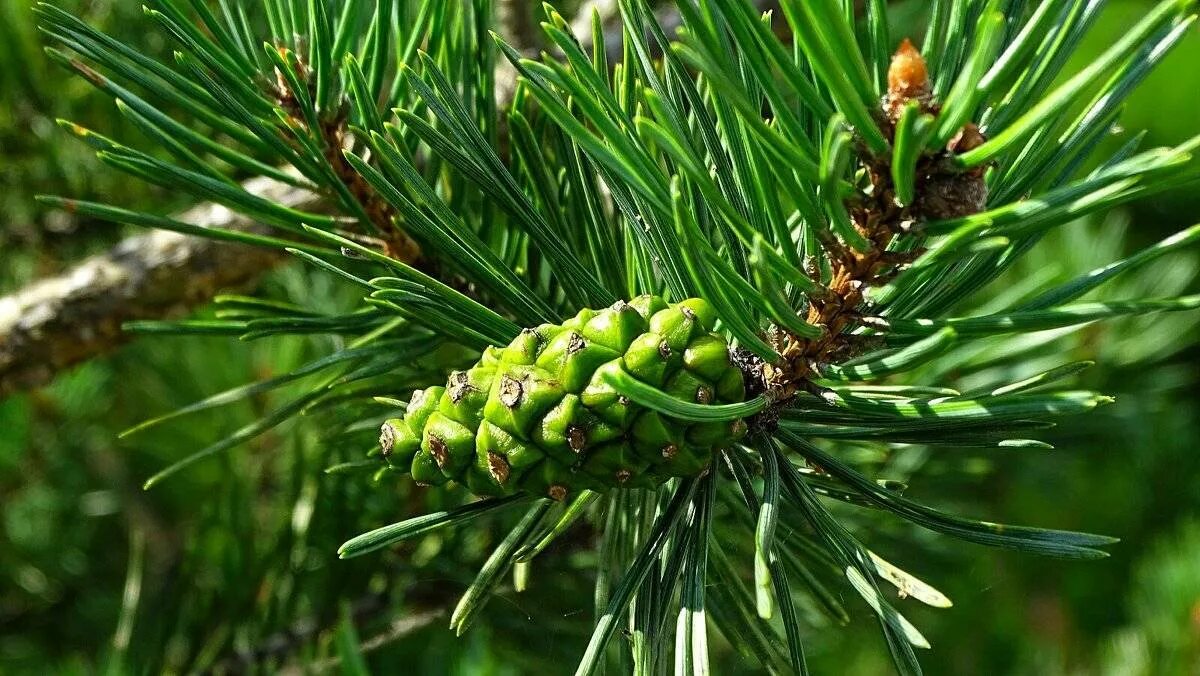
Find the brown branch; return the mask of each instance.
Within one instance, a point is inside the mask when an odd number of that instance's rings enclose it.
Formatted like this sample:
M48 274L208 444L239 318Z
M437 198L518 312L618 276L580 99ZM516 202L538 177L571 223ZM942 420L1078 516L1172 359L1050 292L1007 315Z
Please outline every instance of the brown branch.
M328 624L316 617L304 617L283 629L266 637L250 649L231 653L205 669L205 674L233 674L256 673L272 662L283 662L276 670L281 674L307 674L326 673L337 669L341 661L339 656L320 661L301 664L294 653L320 636L337 630L336 624ZM359 647L364 655L403 639L429 626L450 614L456 599L449 595L424 604L407 607L400 613L392 617L378 633L362 640ZM348 618L356 625L370 621L390 607L386 595L373 594L353 603Z
M0 396L45 384L60 370L113 349L124 340L120 325L127 320L173 316L210 300L220 290L248 286L281 258L273 251L161 231L155 231L125 239L108 252L89 258L59 276L41 280L0 299ZM202 204L184 213L179 220L205 227L266 232L264 227L218 204ZM310 193L263 177L248 181L245 187L252 193L292 207L310 207L316 198Z
M451 609L450 606L405 613L393 619L384 630L362 641L360 645L361 654L365 655L388 646L421 630L448 615ZM336 671L342 662L342 657L335 657L305 665L293 665L282 668L279 673L286 676L304 674L320 674Z

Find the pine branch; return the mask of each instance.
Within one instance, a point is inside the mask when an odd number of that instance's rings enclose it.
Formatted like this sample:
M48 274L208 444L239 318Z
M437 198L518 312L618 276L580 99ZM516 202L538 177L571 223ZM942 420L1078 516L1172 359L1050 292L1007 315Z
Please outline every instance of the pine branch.
M107 252L88 259L58 276L41 280L0 299L0 396L46 384L61 370L111 351L127 340L120 328L124 321L180 315L211 300L220 290L251 287L260 276L284 259L274 253L157 231L127 238ZM617 63L621 56L621 26L615 20L619 3L603 1L586 3L571 27L585 49L592 43L590 20L592 8L600 14L609 63ZM181 220L207 228L267 232L265 228L217 204L196 205ZM317 206L321 199L305 190L258 177L244 186L253 194L296 208L308 209ZM504 109L515 91L515 74L506 60L498 63L496 92L499 108ZM521 3L501 3L515 18L504 28L522 45L533 48L536 42L522 38ZM658 18L672 32L681 22L674 8ZM777 6L776 0L756 0L760 10Z
M1013 366L1032 349L1030 332L1125 315L1196 308L1196 296L1070 304L1111 276L1019 283L985 305L963 306L974 291L997 279L1044 234L1090 212L1197 180L1190 163L1200 137L1178 147L1138 152L1136 139L1084 176L1079 171L1114 121L1122 98L1196 19L1195 0L1163 0L1083 71L1056 85L1051 77L1085 29L1094 4L1066 3L1068 16L1046 23L1047 10L961 0L938 2L920 51L906 40L894 52L884 0L866 2L860 31L854 2L783 2L782 21L770 21L743 0L680 2L680 21L656 16L648 0L620 0L621 58L608 59L605 25L592 14L593 50L582 50L566 19L547 6L543 56L532 60L523 27L493 44L482 14L451 14L439 0L417 0L412 39L391 59L392 4L377 2L370 33L336 39L323 3L273 0L267 61L223 34L249 28L205 18L224 47L196 35L187 19L162 14L162 23L186 43L177 61L211 86L198 91L164 70L212 119L273 163L291 165L322 195L324 212L299 211L247 193L196 155L215 151L192 134L193 150L156 135L188 169L73 127L106 161L135 176L246 210L287 237L252 241L286 249L362 288L364 307L340 316L258 299L239 299L218 322L136 322L139 330L255 337L332 331L351 338L345 347L289 373L217 394L130 430L241 400L320 372L321 383L214 444L178 460L146 482L148 486L253 439L303 412L336 406L324 443L353 448L381 430L371 461L336 466L431 486L463 487L482 501L447 504L351 538L337 552L346 559L440 530L455 534L480 517L523 505L524 517L499 540L452 614L451 629L462 634L511 567L521 589L530 558L582 517L604 522L597 568L595 630L576 673L598 673L618 627L628 626L634 669L651 672L670 660L665 633L680 589L675 657L692 666L707 664L705 614L772 672L805 672L789 571L840 617L846 614L789 549L796 541L875 612L900 673L920 672L913 649L930 643L881 593L876 577L907 591L928 586L876 557L853 534L858 520L828 511L824 497L871 508L962 541L1068 558L1099 559L1113 538L961 518L903 496L873 460L849 459L816 441L958 447L1045 447L1038 440L1010 436L1112 401L1064 382L1087 364L1060 364L1011 382L1015 369L963 387L943 360L1001 359ZM155 216L56 198L51 202L85 213L174 230L189 228ZM521 76L517 94L499 115L493 64L501 54ZM1195 238L1183 233L1108 269L1129 269ZM392 245L401 227L421 244L420 261ZM80 26L58 15L56 34L71 49ZM367 13L350 4L336 26L366 23ZM754 555L754 587L734 563ZM754 525L753 549L733 529ZM765 623L779 610L786 638ZM118 68L134 80L156 67ZM117 88L58 57L102 88ZM918 593L933 606L948 605L941 594ZM929 362L943 377L927 378L918 369ZM122 63L106 46L93 56ZM1018 333L999 346L980 339ZM243 70L263 76L248 86Z
M415 613L406 612L393 619L384 630L364 640L361 645L362 654L367 654L388 646L425 628L449 614L449 607L441 607ZM341 658L333 658L315 663L303 667L287 667L280 673L289 674L314 673L328 673L336 671L342 664Z
M334 629L309 616L284 630L268 637L250 650L238 652L221 660L209 669L208 673L252 673L273 662L286 661L279 674L326 673L337 670L341 662L341 658L335 657L302 665L295 659L294 653L318 635ZM364 654L380 649L424 629L449 614L454 599L437 601L428 607L408 609L392 618L380 632L363 640L360 648ZM374 595L361 600L352 609L350 615L355 622L366 622L388 608L386 597Z
M112 350L127 339L120 326L128 320L181 314L209 300L221 290L249 286L283 257L271 250L239 245L231 246L213 240L157 230L123 240L107 252L87 259L61 275L41 280L0 299L0 396L47 383L58 371ZM216 204L201 204L179 217L184 222L208 228L264 233L267 228ZM265 178L255 178L246 184L251 192L293 207L311 206L315 197L303 190Z
M0 299L0 396L46 384L60 371L113 350L129 338L121 329L122 322L137 319L154 319L180 315L211 300L219 291L252 286L261 276L285 258L276 253L245 246L230 246L210 239L157 230L125 239L107 252L89 258L60 275L35 282ZM196 205L180 217L181 221L207 228L267 234L269 229L216 203ZM254 178L242 186L250 193L293 208L312 209L321 203L319 195L266 178ZM497 104L505 109L515 90L515 73L505 61L497 65ZM620 57L620 26L608 27L614 38L605 41L613 63ZM582 21L578 37L583 44L591 44L590 25ZM516 19L505 28L522 44L534 45L520 38ZM507 12L521 14L521 3L504 3ZM603 18L616 10L615 2L601 9Z

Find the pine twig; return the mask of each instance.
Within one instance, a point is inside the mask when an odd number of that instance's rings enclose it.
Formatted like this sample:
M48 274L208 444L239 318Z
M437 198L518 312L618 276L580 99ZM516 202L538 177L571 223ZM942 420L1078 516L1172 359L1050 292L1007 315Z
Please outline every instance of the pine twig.
M252 649L231 654L205 669L205 673L226 674L255 673L272 663L280 663L278 674L327 673L336 670L341 661L338 656L319 661L301 664L295 653L318 635L335 630L335 626L326 624L314 617L306 617L281 631L267 637ZM428 606L409 609L391 618L379 632L363 640L360 647L364 655L416 633L449 615L454 599L439 599ZM386 597L379 595L370 595L353 604L350 616L355 623L373 621L381 612L388 609Z
M59 276L41 280L0 299L0 397L46 384L61 370L111 351L127 340L120 328L123 322L135 319L152 319L182 314L211 300L221 290L250 286L283 258L273 253L239 245L229 245L168 232L154 232L125 239L107 252L87 259ZM181 220L211 228L254 229L263 227L216 204L201 204L188 211ZM296 208L311 208L320 200L308 192L258 177L247 184L250 193ZM594 2L605 27L605 46L611 64L621 60L621 33L616 2ZM498 65L496 93L501 109L514 93L514 76L503 59ZM573 24L578 38L585 47L591 44L589 8ZM671 35L679 22L676 10L657 17ZM756 0L760 10L777 6L776 0Z
M417 632L440 620L449 614L449 607L441 607L410 613L403 613L395 618L380 632L364 640L360 646L363 654L370 653L392 644ZM335 672L341 663L341 658L336 657L302 666L296 665L282 668L280 673L287 675L308 673L317 674Z
M162 231L155 231L127 238L106 252L90 257L60 275L39 280L0 299L0 397L46 384L60 371L87 360L110 352L128 339L121 329L122 322L137 319L153 319L182 314L211 300L219 291L250 286L283 259L276 252ZM267 232L266 227L212 202L189 209L179 220L209 228ZM294 208L309 209L319 204L320 196L265 178L254 178L243 186L249 193ZM502 108L515 90L515 72L498 71L497 99ZM580 39L590 41L589 33L583 32Z

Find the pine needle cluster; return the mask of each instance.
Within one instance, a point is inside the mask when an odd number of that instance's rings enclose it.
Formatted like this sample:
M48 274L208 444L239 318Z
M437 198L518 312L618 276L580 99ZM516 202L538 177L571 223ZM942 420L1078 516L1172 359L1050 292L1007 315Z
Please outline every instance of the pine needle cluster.
M531 59L494 33L492 1L151 0L146 17L176 45L173 63L157 61L48 4L38 8L43 30L61 45L48 54L104 91L151 142L147 152L65 122L106 164L137 178L242 212L272 227L271 234L209 230L115 205L45 197L45 203L105 219L279 249L361 290L362 306L339 315L261 298L225 297L217 320L134 323L131 331L195 333L259 340L285 334L333 334L342 347L288 374L217 394L142 428L313 377L305 394L148 479L148 488L304 413L323 413L331 444L362 447L364 460L330 469L350 482L443 484L462 506L412 517L350 539L338 553L353 558L438 529L474 528L521 512L463 596L450 623L462 634L511 568L522 586L538 556L583 519L598 525L594 631L577 671L586 675L619 658L639 673L706 673L710 625L776 673L805 673L801 603L844 617L838 586L849 586L875 614L900 672L920 671L913 650L929 644L881 590L885 584L931 607L949 606L945 595L871 551L851 532L844 505L876 510L968 542L1066 558L1097 559L1114 540L1100 535L1004 525L952 515L904 496L903 485L876 477L845 448L1039 447L1038 430L1110 401L1101 393L1064 389L1083 361L960 393L942 366L960 350L989 349L1019 365L1039 338L1110 318L1200 308L1200 296L1080 301L1107 282L1198 240L1199 226L1068 282L1031 288L981 308L974 295L1006 272L1047 233L1087 214L1197 181L1193 140L1179 147L1142 150L1139 135L1103 155L1125 98L1196 21L1194 0L1161 1L1091 63L1063 78L1060 71L1103 5L1101 1L937 0L919 48L890 34L885 1L787 0L776 16L741 0L681 0L678 31L668 36L644 0L620 0L620 58L609 53L600 17L582 37L549 5L542 26L548 51ZM268 177L313 195L306 209L271 202L238 183L249 176ZM704 449L698 463L655 465L637 452L682 444ZM476 500L469 477L473 462L502 489ZM412 441L407 463L394 462L399 416ZM656 382L649 365L656 355L681 362ZM482 373L477 397L454 385ZM594 342L605 358L571 363ZM715 398L727 368L741 381ZM553 420L561 421L562 459L550 435ZM519 468L542 478L506 486ZM618 658L612 639L620 630L630 639ZM636 361L638 339L655 348Z

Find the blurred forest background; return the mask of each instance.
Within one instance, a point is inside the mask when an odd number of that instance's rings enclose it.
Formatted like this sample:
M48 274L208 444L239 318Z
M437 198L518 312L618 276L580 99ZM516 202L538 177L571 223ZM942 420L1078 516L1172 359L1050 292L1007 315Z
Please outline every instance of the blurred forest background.
M490 542L447 534L380 556L338 561L334 549L348 537L411 512L412 501L438 497L378 490L321 470L366 449L328 449L321 441L320 411L200 466L147 493L140 488L145 478L186 453L214 442L286 401L295 389L264 392L240 404L186 417L148 433L119 439L122 429L234 386L284 373L328 349L321 339L273 339L247 344L206 337L150 337L60 376L49 387L0 400L0 673L231 672L354 666L363 658L380 673L404 666L411 673L560 673L582 650L591 612L589 557L584 547L561 546L535 567L527 592L504 591L469 635L457 640L445 629L446 605L469 583ZM1098 360L1083 384L1117 396L1117 404L1066 422L1046 436L1059 450L964 451L960 456L911 454L887 471L945 507L987 519L1110 534L1122 538L1111 559L1088 563L1053 561L949 541L890 521L863 522L864 541L948 594L956 605L945 611L905 606L935 647L920 657L930 673L1200 673L1200 343L1195 312L1091 327L1074 337L1071 358ZM132 230L42 210L32 200L39 193L70 195L165 213L183 206L177 199L99 166L86 147L56 128L55 118L69 118L119 140L137 139L137 131L106 98L46 60L27 0L0 0L0 295L111 245ZM1083 271L1200 221L1200 194L1167 194L1057 233L1008 280ZM1194 30L1130 101L1122 126L1149 130L1144 146L1175 144L1200 131L1200 35ZM886 651L866 608L854 608L847 627L813 626L806 643L814 673L889 673ZM159 54L170 48L132 1L60 0L92 23ZM354 293L322 275L292 265L262 281L272 297L318 299L330 308L352 306ZM1200 260L1195 251L1168 260L1124 284L1196 291ZM1148 3L1112 0L1091 32L1080 58L1109 45ZM921 35L922 2L896 2L894 35ZM726 645L714 647L717 674L751 669Z

